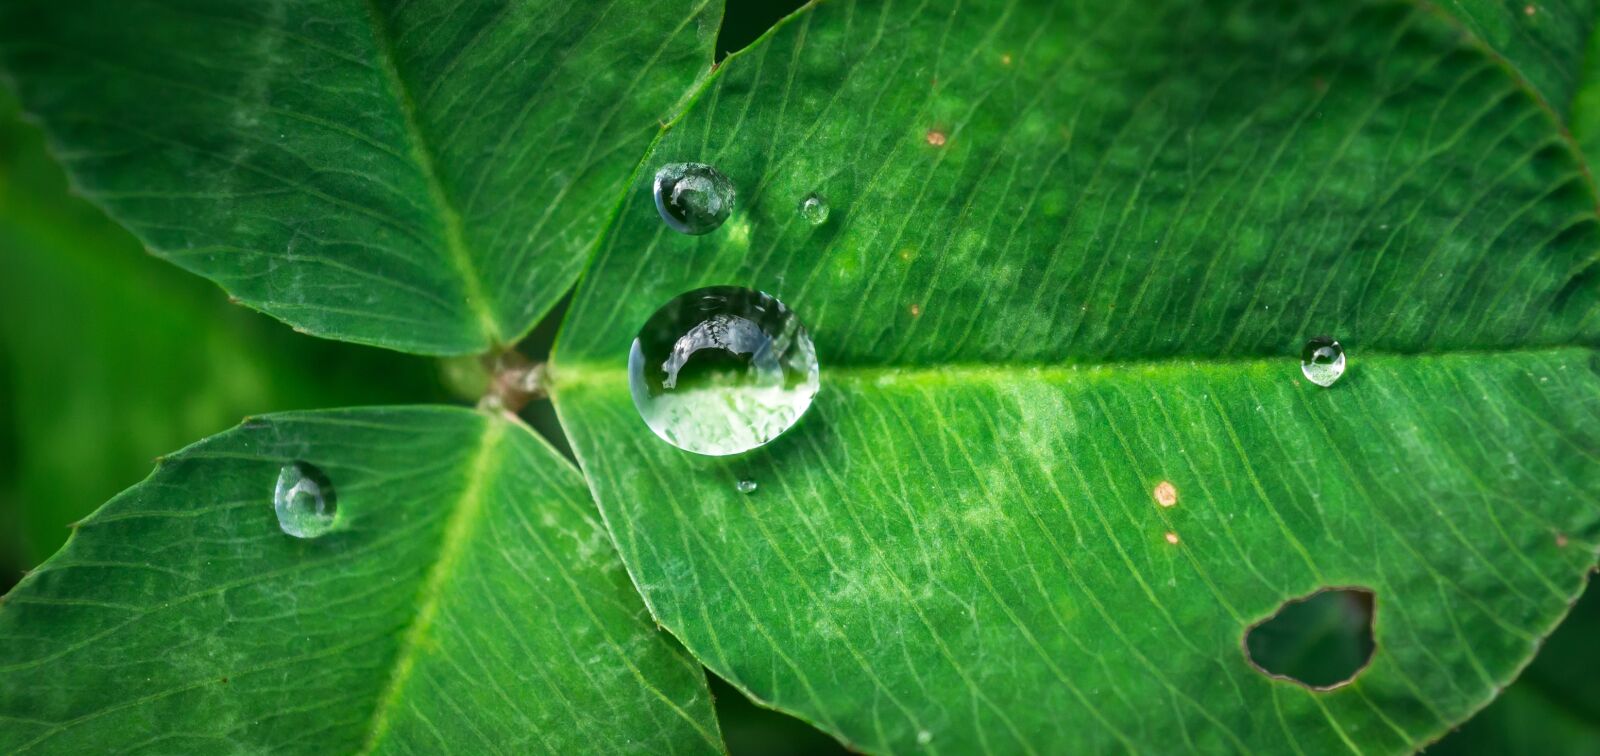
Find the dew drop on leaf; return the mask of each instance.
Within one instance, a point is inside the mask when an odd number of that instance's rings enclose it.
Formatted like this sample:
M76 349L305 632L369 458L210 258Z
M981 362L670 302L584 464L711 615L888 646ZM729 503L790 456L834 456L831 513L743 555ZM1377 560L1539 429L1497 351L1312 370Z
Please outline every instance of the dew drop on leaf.
M714 456L735 454L763 446L792 426L809 407L819 387L818 365L813 344L800 319L778 300L764 293L739 287L719 286L690 291L668 302L646 322L633 343L629 360L630 386L634 403L644 421L659 437L685 451Z
M736 483L735 489L740 493L747 494L752 493L759 487L755 481L747 479L742 479Z
M336 505L333 487L321 470L307 462L295 462L280 468L274 492L274 507L280 527L284 533L299 538L313 538L323 535L333 528L336 512Z
M1336 382L1345 372L1346 360L1343 348L1337 341L1329 337L1319 336L1307 341L1302 351L1301 360L1302 373L1310 382L1326 388Z
M801 202L799 210L802 216L813 226L821 225L827 221L830 213L830 207L826 200L817 194L812 193Z
M735 197L735 191L731 180L711 166L700 163L672 163L662 166L656 173L653 186L654 201L661 216L668 226L679 232L692 235L706 234L721 226L731 213Z

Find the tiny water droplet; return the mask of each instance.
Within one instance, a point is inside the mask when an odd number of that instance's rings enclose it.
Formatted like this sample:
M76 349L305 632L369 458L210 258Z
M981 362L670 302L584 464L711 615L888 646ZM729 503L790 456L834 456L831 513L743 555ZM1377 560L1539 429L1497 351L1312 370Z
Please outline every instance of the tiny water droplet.
M700 163L671 163L663 166L656 173L653 186L654 201L663 220L674 230L691 235L701 235L713 231L725 222L733 209L735 193L732 181L711 166Z
M748 479L742 479L737 482L735 488L739 493L748 494L752 493L757 489L758 485L755 481Z
M336 503L332 484L320 469L306 462L295 462L280 468L274 492L274 507L280 527L286 534L299 538L314 538L322 535L333 529L336 513Z
M830 213L830 207L826 200L816 193L807 196L800 204L800 213L812 226L820 225L826 222Z
M1346 360L1343 348L1336 340L1326 336L1318 336L1307 341L1302 351L1301 360L1302 373L1312 383L1325 387L1330 386L1340 378L1346 369Z
M719 286L690 291L668 302L645 323L632 345L629 360L630 389L641 418L660 438L686 451L713 456L738 454L764 445L795 424L810 405L819 387L818 366L813 343L799 318L776 299L764 293L739 287Z

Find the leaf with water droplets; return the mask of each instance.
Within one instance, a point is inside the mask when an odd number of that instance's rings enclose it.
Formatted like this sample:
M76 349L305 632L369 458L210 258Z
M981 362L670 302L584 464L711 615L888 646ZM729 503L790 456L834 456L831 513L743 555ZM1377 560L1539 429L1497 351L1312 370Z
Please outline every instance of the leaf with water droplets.
M1158 2L1124 6L943 0L922 6L841 1L813 5L749 50L727 59L644 162L713 164L742 190L729 219L706 236L663 233L646 175L636 178L574 301L553 366L555 400L624 558L660 620L722 677L868 751L1024 752L1211 751L1272 753L1413 750L1463 720L1514 676L1578 591L1600 545L1599 281L1591 268L1600 237L1590 173L1561 130L1594 16L1588 4L1542 2L1534 16L1500 3ZM656 308L686 290L726 284L768 292L804 316L823 374L811 410L781 437L734 460L688 455L656 438L633 408L626 365L630 341ZM1371 664L1329 691L1269 676L1250 662L1245 636L1251 628L1322 588L1370 592L1376 609ZM1323 390L1302 374L1301 347L1320 333L1337 338L1352 359L1337 385ZM797 209L808 195L827 196L834 215L814 226ZM760 480L759 507L728 482Z
M470 353L517 340L568 291L639 156L690 84L709 68L721 4L702 0L660 0L623 10L612 4L547 0L360 2L341 0L194 2L190 0L10 0L0 4L0 67L50 136L79 191L133 231L154 253L216 282L245 304L318 335L430 354Z
M22 581L0 604L0 753L213 752L593 752L721 752L702 670L654 626L620 566L575 470L521 424L466 410L417 408L356 410L266 416L164 458L151 478L112 500L81 524L65 548ZM285 532L276 505L286 500L302 524L323 522L315 507L331 508L337 495L336 516L319 532Z

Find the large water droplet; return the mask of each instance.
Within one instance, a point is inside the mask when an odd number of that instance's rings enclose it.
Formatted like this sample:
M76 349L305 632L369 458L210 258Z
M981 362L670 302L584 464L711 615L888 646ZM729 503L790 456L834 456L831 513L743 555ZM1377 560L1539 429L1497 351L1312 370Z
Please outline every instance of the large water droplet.
M633 343L629 361L630 385L634 402L644 421L659 437L686 451L715 456L735 454L762 446L791 427L809 407L819 387L818 364L811 339L796 315L772 296L745 288L720 286L693 290L670 301L648 320Z
M673 229L686 234L697 235L706 234L720 226L729 216L733 208L735 193L732 181L711 166L700 163L671 163L661 167L655 175L653 190L655 203L662 218Z
M826 200L816 193L807 196L800 204L800 214L812 225L820 225L826 222L830 213L830 207Z
M300 538L314 538L324 534L333 528L336 514L336 505L333 487L323 472L310 463L296 462L280 468L274 492L274 507L280 527L286 534Z
M1305 377L1311 382L1324 387L1330 386L1342 376L1346 367L1345 353L1340 343L1330 337L1320 336L1307 341L1302 351L1301 369Z

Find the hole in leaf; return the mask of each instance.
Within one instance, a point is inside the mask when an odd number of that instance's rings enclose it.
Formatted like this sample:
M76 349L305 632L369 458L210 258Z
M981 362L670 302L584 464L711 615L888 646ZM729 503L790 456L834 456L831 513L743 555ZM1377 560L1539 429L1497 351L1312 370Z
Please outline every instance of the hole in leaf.
M1376 646L1373 631L1375 593L1364 588L1328 588L1305 597L1286 601L1274 616L1255 625L1246 632L1244 644L1248 659L1257 669L1267 675L1296 682L1316 690L1329 690L1349 682L1369 664Z
M720 61L728 55L749 45L782 19L804 5L806 0L727 0L716 46L716 60Z

